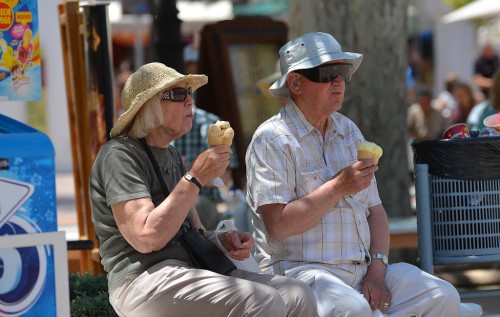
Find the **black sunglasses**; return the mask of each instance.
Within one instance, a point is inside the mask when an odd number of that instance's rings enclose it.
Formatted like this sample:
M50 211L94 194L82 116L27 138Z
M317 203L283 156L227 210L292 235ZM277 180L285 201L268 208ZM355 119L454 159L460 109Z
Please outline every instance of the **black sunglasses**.
M334 64L320 65L316 67L308 69L303 69L294 71L304 76L308 79L313 82L320 83L325 83L332 82L340 75L344 80L346 82L351 80L352 75L354 67L352 64L344 63L337 63L339 64Z
M162 100L171 100L175 102L184 102L188 95L192 97L192 88L190 87L188 88L175 88L169 91L161 93L160 98Z

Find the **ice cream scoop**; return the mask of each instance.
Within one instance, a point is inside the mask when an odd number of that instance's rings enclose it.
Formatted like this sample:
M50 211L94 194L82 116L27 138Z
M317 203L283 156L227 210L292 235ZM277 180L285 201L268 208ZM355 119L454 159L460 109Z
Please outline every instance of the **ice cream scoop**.
M372 142L367 141L363 141L363 142L358 143L357 150L358 156L358 160L373 159L375 165L377 165L379 160L383 153L383 151L381 147L376 144Z
M207 141L210 146L215 146L225 144L223 145L231 146L234 135L234 130L230 127L230 123L227 121L217 121L216 123L209 126L207 130Z
M230 127L230 123L227 121L218 121L214 124L209 125L207 132L207 142L211 147L219 145L224 145L231 146L234 136L234 130ZM218 177L212 180L212 184L217 187L221 187L224 186L224 183L220 177Z

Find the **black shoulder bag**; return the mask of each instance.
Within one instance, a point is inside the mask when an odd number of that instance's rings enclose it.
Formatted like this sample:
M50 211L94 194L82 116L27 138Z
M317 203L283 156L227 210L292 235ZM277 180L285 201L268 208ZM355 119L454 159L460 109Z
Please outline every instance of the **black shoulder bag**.
M236 267L215 244L205 237L202 229L200 229L189 227L183 224L176 236L180 236L180 239L189 251L192 259L193 265L198 268L209 270L223 275L227 275L236 268ZM147 153L166 198L169 194L169 191L161 174L158 164L144 138L140 138L139 141Z

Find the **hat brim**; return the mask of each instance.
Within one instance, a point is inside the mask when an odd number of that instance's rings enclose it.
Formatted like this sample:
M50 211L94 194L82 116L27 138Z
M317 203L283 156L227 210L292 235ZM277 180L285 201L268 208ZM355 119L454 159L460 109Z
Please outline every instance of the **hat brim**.
M313 68L327 62L334 61L342 61L349 62L353 64L353 75L360 65L363 58L362 54L347 52L337 52L330 54L325 54L312 59L305 62L298 63L290 67L286 73L282 75L279 79L275 81L269 89L269 93L273 96L279 98L288 98L290 94L288 88L286 84L287 77L289 73L296 70Z
M110 133L110 137L114 138L118 136L128 129L132 123L135 116L140 109L141 109L145 102L155 95L180 82L187 81L187 86L192 88L193 92L208 82L208 79L206 75L188 74L190 75L183 75L174 79L170 77L164 77L151 89L137 95L131 103L131 105L128 110L123 113L117 120L113 126Z

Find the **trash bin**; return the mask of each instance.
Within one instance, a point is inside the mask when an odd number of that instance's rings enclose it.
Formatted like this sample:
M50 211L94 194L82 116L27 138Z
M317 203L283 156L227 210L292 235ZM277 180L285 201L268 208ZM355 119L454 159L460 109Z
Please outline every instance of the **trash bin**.
M500 178L500 137L478 137L476 138L468 138L448 140L438 140L414 141L412 144L415 164L428 164L430 174L446 178L450 178L472 180L495 179Z
M500 259L500 137L484 137L463 139L445 140L417 141L412 142L415 167L428 166L428 182L423 182L427 188L416 188L419 195L425 195L430 199L431 227L434 263L440 264L480 262ZM417 197L417 201L423 202L422 197Z
M52 143L46 135L32 127L0 114L0 316L40 316L41 312L46 316L56 316L55 280L54 275L54 253L51 245L40 245L35 234L57 231L57 216L56 203L54 149ZM31 247L14 248L1 242L2 236L29 235L33 237L33 243Z

